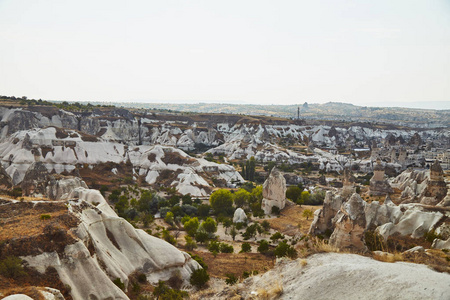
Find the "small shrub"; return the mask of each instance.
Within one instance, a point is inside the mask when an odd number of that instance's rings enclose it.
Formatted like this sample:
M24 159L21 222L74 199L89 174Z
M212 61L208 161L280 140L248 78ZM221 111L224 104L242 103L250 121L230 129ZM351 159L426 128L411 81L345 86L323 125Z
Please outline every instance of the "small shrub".
M46 220L51 219L51 215L47 214L44 214L40 215L40 217L41 220Z
M27 274L24 270L22 265L22 261L20 258L13 256L9 256L4 259L0 261L0 274L4 276L4 277L16 279L17 278L27 275Z
M436 238L441 239L442 237L441 235L437 234L436 234L435 230L432 230L424 234L424 236L425 240L431 243L433 243L433 242Z
M113 283L122 290L126 289L125 288L125 285L124 284L121 280L120 278L115 278L117 279L113 280Z
M143 283L145 283L147 280L147 278L145 274L143 273L139 273L137 277L138 282Z
M269 249L269 245L268 241L264 240L261 240L259 246L258 245L257 251L263 254L267 252Z
M211 241L208 246L208 251L213 252L219 252L220 250L220 243L216 241Z
M191 275L190 280L190 284L198 288L200 288L204 287L209 280L210 279L209 275L206 271L205 269L196 269Z
M226 277L225 281L227 285L233 285L237 283L238 279L234 274L226 274L227 279Z
M241 247L241 251L239 252L243 253L246 253L251 252L251 245L249 243L245 242L246 243L243 243Z
M249 271L243 271L243 275L242 276L244 279L247 278L251 276L251 272Z
M225 243L220 243L220 252L223 253L233 253L234 251L234 250L233 246Z
M131 283L132 287L132 291L134 294L138 294L141 290L141 287L139 283L137 282L133 282Z

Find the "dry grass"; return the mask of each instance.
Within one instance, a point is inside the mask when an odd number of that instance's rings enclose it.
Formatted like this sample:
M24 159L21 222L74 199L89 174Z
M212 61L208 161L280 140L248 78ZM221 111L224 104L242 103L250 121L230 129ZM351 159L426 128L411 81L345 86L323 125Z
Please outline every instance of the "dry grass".
M282 284L277 279L273 284L273 285L267 288L257 290L257 299L268 300L276 299L282 295L284 290Z
M311 206L305 205L301 206L295 205L290 205L282 210L279 217L272 218L267 220L270 224L271 228L284 234L288 235L293 236L300 233L303 234L307 234L308 231L313 220L313 216L307 220L301 215L305 209L311 209L313 212L322 206Z
M305 259L301 259L300 258L299 263L301 267L305 267L307 264L307 260Z
M211 276L224 279L228 273L234 274L238 277L241 277L244 271L250 272L254 271L258 271L259 273L263 273L274 267L274 259L258 253L220 253L214 258L213 254L208 252L191 251L191 252L200 256L208 266L208 272Z
M22 238L34 236L42 234L44 227L53 221L60 219L63 215L67 214L67 207L62 203L53 203L50 205L42 204L34 205L28 202L20 202L18 203L11 203L0 207L0 215L1 219L0 226L0 242L15 238ZM40 217L43 213L51 216L50 220L42 220Z

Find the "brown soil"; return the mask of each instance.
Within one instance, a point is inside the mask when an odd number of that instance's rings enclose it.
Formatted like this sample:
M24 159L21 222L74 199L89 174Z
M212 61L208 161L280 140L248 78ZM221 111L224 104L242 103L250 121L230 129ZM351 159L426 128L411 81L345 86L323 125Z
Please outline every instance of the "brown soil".
M301 215L305 209L309 209L313 211L321 208L321 206L313 206L303 205L301 206L290 203L290 205L284 208L281 212L279 217L272 218L267 220L270 224L271 228L275 229L275 230L288 235L293 236L300 233L303 234L307 234L314 217L310 217L307 221L307 219Z
M25 294L36 300L46 300L39 292L42 288L40 287L49 287L57 289L61 292L66 300L72 300L70 293L70 287L63 284L60 280L56 270L50 266L43 275L34 269L24 268L27 274L16 279L5 278L0 275L0 292L5 296L16 294Z
M109 162L96 165L91 170L87 165L83 167L78 167L80 175L89 187L98 189L104 185L110 188L110 189L119 187L125 177L132 178L132 166L124 163L118 164ZM110 171L115 167L118 171L116 175Z
M4 258L8 256L20 256L35 255L45 252L51 252L55 251L59 253L63 252L66 246L75 242L75 240L70 230L78 225L79 220L74 216L69 213L65 204L60 202L40 203L33 203L24 201L15 203L4 200L0 208L0 258ZM69 294L69 288L65 286L59 279L57 272L54 268L48 268L45 274L41 274L33 269L25 267L26 275L13 279L0 276L0 292L6 295L21 293L28 295L34 299L42 299L38 293L39 287L50 287L58 289L62 292L66 299L72 299Z
M62 252L65 246L76 242L69 229L77 226L79 221L76 217L68 213L67 208L64 203L39 203L35 204L30 202L18 202L2 205L0 207L0 216L1 220L0 227L0 257L5 257L9 255L19 256L34 255L44 252L51 252L53 251ZM47 219L41 216L47 217Z
M192 251L192 253L199 255L207 265L210 276L221 278L226 278L226 274L233 274L237 277L242 277L243 272L246 271L250 272L257 271L263 273L274 267L274 258L258 253L219 253L215 258L211 252L204 252Z

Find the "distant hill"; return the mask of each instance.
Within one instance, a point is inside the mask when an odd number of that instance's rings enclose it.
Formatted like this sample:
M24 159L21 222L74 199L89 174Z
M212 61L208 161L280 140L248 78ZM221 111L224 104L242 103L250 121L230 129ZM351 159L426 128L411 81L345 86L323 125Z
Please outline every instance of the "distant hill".
M140 109L159 110L174 112L211 113L240 114L257 116L260 115L287 118L291 119L318 120L323 120L351 122L359 122L380 123L417 128L445 128L450 127L450 110L442 110L396 107L379 107L359 106L347 103L334 102L330 102L323 104L310 104L306 103L291 105L266 105L244 104L210 103L155 103L133 102L77 102L41 100L0 96L0 101L2 105L23 106L36 106L49 105L70 111L90 111L114 106L120 107Z
M417 109L393 107L377 107L357 106L352 104L333 102L322 104L273 105L229 104L207 103L185 104L161 103L112 103L118 106L153 109L162 109L187 112L212 113L224 113L254 115L264 115L289 118L297 118L299 113L299 119L332 120L370 122L386 123L404 126L428 128L445 127L450 127L450 110Z

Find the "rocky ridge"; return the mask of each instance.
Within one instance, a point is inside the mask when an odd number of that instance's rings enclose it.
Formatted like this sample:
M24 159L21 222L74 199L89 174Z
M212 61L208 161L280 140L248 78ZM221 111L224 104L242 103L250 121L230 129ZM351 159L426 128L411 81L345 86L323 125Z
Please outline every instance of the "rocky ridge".
M62 195L55 201L40 201L41 205L58 205L62 200L67 201L68 209L67 215L78 219L78 224L66 231L59 231L56 226L47 233L53 242L62 244L56 248L47 248L51 251L35 249L28 249L26 254L20 257L27 262L28 267L34 268L43 275L49 267L55 269L62 283L70 287L71 296L75 299L128 299L125 293L112 282L118 278L128 287L128 278L132 273L137 272L145 274L149 282L156 283L160 280L167 280L176 274L180 275L186 284L192 271L201 267L188 254L180 251L168 243L155 237L149 235L142 230L136 229L124 219L118 217L98 191L85 188L85 184L70 178L64 178L52 185L52 189L56 190L55 195ZM10 201L3 205L13 206L20 202ZM8 252L8 242L0 250ZM71 187L71 191L67 194L67 187Z

